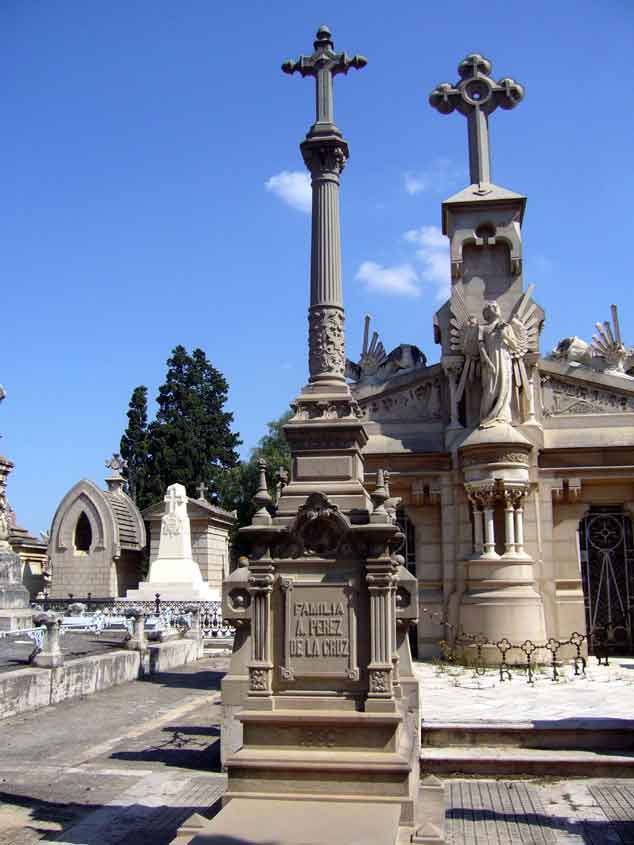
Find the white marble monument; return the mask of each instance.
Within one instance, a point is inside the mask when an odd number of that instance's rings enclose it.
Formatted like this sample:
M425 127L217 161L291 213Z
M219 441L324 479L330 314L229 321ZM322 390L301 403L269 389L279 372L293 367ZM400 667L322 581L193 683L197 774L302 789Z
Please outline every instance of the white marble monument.
M187 508L188 497L185 487L179 483L168 486L164 499L166 511L162 517L158 556L151 564L148 580L140 583L136 590L128 590L126 598L130 600L153 600L158 592L164 600L220 600L220 594L210 588L203 579L198 565L192 555L190 524Z

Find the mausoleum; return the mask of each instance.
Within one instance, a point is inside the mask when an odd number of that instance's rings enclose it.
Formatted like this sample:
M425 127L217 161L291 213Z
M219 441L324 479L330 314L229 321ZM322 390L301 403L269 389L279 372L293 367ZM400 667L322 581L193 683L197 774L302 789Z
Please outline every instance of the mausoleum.
M48 547L52 578L50 596L54 598L66 598L71 594L77 597L86 597L90 592L94 598L110 598L124 596L127 589L135 587L139 581L146 542L146 531L142 516L132 499L124 491L125 480L120 471L122 466L117 455L105 464L112 470L106 481L107 489L103 490L90 480L84 479L75 484L62 499L52 521Z
M524 87L507 76L496 83L489 60L472 53L459 66L457 84L442 83L431 93L430 104L443 115L456 111L467 118L471 184L442 203L442 228L450 247L451 296L435 315L433 330L440 352L438 362L428 362L418 348L401 344L388 356L376 331L370 339L368 318L360 359L347 362L347 373L369 439L362 450L369 484L380 469L388 470L390 490L406 540L405 556L418 581L420 615L417 634L419 656L434 654L446 632L438 622L443 617L470 634L483 634L490 640L567 639L572 632L589 633L594 626L611 624L620 649L633 652L634 562L631 519L634 513L634 349L624 344L615 305L610 320L598 323L591 343L569 336L549 355L540 350L540 335L546 316L524 280L522 230L527 197L495 184L491 173L488 118L497 108L512 109L523 100Z

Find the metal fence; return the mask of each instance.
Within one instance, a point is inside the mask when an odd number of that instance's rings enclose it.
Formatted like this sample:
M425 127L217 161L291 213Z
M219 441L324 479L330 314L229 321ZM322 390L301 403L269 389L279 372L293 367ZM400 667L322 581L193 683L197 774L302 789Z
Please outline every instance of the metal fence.
M86 597L77 597L72 594L67 598L49 598L47 593L39 604L43 610L61 612L67 614L70 606L77 603L86 604L86 613L90 614L99 611L105 615L125 616L126 611L133 607L160 618L174 619L187 615L189 609L195 605L200 611L200 625L203 638L208 639L229 640L233 638L235 631L233 627L223 620L221 601L185 601L163 600L158 592L153 601L137 601L129 602L111 598L94 598L90 592Z

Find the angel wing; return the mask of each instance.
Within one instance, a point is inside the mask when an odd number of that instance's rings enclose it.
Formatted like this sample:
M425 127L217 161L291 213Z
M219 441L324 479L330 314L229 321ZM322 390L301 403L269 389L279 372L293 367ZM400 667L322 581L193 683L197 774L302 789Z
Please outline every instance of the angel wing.
M473 381L478 374L479 366L479 327L477 318L469 312L463 294L462 286L459 282L453 288L450 303L451 312L450 327L450 344L452 351L465 356L465 361L457 391L457 401L461 400L467 381Z
M540 326L539 312L536 304L531 300L534 285L530 284L514 310L508 325L511 330L509 341L509 348L513 361L513 372L516 385L528 391L528 377L523 358L528 351L537 351Z

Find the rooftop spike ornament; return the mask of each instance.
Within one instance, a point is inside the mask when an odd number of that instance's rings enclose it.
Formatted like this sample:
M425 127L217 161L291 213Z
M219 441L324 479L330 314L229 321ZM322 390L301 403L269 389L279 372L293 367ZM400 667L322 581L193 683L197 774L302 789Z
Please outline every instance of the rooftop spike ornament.
M429 97L430 104L442 114L449 114L456 109L467 117L468 125L470 176L470 184L489 184L491 180L491 162L488 125L488 117L498 106L506 110L512 109L520 103L524 96L523 86L507 76L496 83L489 75L492 69L491 62L478 53L468 55L457 68L461 79L454 87L448 83L442 83L436 87Z

